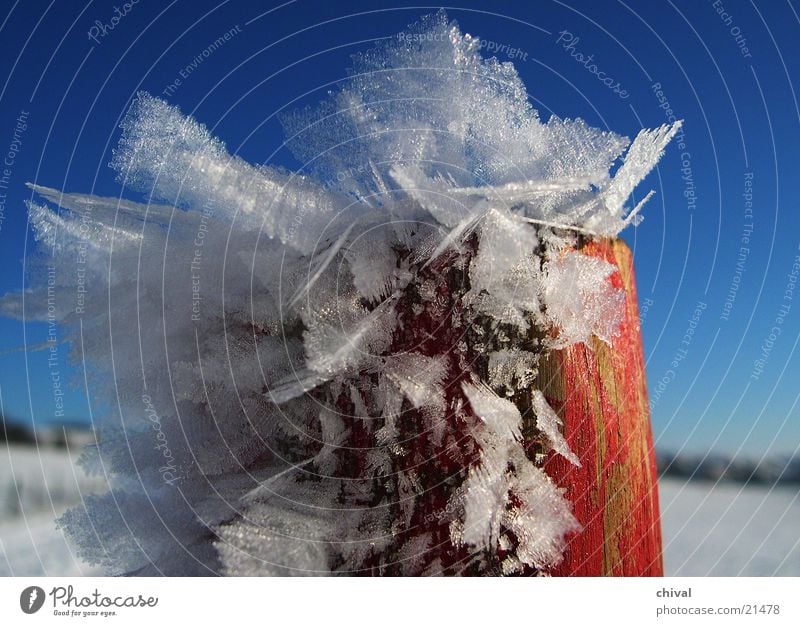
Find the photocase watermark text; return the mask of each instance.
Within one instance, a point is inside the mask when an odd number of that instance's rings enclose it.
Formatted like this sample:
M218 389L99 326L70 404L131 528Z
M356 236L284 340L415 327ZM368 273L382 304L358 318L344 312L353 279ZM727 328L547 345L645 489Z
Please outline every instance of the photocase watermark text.
M630 97L630 93L622 87L620 82L599 68L593 54L585 55L577 49L577 45L581 39L567 30L563 30L558 33L558 37L556 43L561 45L579 65L583 66L603 84L622 99L626 100Z
M157 442L155 446L156 450L160 451L165 461L165 465L159 467L159 473L166 484L173 485L180 477L177 472L174 456L168 445L167 438L162 428L161 420L153 405L152 398L147 394L142 394L142 401L145 407L145 412L156 435Z
M106 22L97 19L87 32L88 38L98 44L100 44L100 39L105 37L114 30L121 20L129 14L135 5L139 3L139 0L129 0L123 4L121 8L114 6L114 12L110 19Z

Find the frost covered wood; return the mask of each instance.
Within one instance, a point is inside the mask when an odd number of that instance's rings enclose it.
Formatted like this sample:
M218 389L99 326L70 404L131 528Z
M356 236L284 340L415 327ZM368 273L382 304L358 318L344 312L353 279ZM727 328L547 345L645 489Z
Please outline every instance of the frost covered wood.
M60 262L55 290L74 361L85 363L101 440L85 463L114 477L112 490L67 513L61 521L87 559L117 573L306 574L310 573L479 574L546 572L560 562L568 535L580 530L567 499L541 467L541 454L551 448L573 464L579 462L560 433L558 419L535 384L538 363L548 353L596 338L611 342L623 315L623 295L609 280L615 266L574 251L588 233L613 236L629 222L626 198L653 167L679 125L641 132L633 142L579 120L539 119L512 64L481 58L478 43L439 12L411 27L412 34L355 57L350 79L318 109L296 112L284 120L289 145L304 167L295 173L245 163L197 121L163 101L140 92L132 106L112 163L122 186L143 192L144 203L32 187L45 203L28 203L36 239ZM85 260L86 303L76 312L74 262ZM45 287L26 297L27 315L45 312ZM17 315L21 297L4 296L1 310Z
M565 494L583 530L568 537L563 561L548 571L554 575L587 576L615 575L638 576L663 576L660 520L653 441L649 420L643 356L631 252L621 239L586 242L581 251L585 256L606 261L619 269L609 277L612 286L625 293L623 315L617 333L610 344L596 338L545 354L539 361L536 384L564 424L564 441L581 462L578 466L554 450L547 454L543 468L555 482L566 489Z

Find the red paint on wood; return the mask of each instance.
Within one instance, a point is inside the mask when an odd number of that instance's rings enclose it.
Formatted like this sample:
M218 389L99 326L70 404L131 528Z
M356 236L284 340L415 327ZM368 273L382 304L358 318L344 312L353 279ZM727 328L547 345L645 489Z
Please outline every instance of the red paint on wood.
M595 340L591 346L577 345L551 355L540 371L539 384L548 400L564 421L566 440L581 460L582 468L576 468L559 456L549 455L544 469L565 491L584 530L570 538L563 562L551 571L552 575L575 576L622 575L631 576L663 576L655 462L649 418L640 330L630 251L621 241L603 241L589 244L581 251L615 264L619 270L612 278L613 284L626 292L625 318L611 346Z

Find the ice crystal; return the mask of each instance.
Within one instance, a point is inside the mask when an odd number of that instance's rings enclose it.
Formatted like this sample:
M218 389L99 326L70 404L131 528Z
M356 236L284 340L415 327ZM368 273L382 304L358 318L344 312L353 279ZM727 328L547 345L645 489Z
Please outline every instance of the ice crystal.
M112 477L111 491L68 513L60 521L85 558L118 573L318 574L323 573L481 574L545 571L560 560L567 534L579 530L568 502L524 446L521 406L534 411L538 441L577 465L557 417L535 385L537 363L543 351L615 336L624 296L610 281L614 266L579 252L586 237L617 234L638 213L624 208L629 194L654 166L678 125L640 132L613 178L610 173L629 140L577 120L540 120L513 65L479 56L479 40L463 33L440 12L423 19L403 36L357 56L349 81L318 108L299 111L284 119L289 144L305 167L298 174L247 164L195 120L163 101L140 92L127 115L112 164L122 185L145 192L147 203L32 187L46 204L27 205L37 240L59 264L54 276L25 297L27 318L45 317L47 295L59 302L59 322L92 391L100 443L85 456L87 465ZM21 294L0 300L1 311L21 316Z
M578 458L570 449L560 430L563 425L560 419L550 406L541 391L537 389L533 391L532 398L532 406L537 418L537 427L546 437L552 449L575 465L579 467L581 464Z

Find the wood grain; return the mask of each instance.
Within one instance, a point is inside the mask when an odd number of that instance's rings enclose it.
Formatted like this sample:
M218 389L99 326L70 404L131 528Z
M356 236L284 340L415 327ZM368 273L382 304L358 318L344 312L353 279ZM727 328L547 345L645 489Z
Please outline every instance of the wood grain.
M537 385L564 422L564 434L571 448L580 458L582 467L577 468L552 452L545 461L545 471L564 489L584 530L570 538L563 562L549 573L562 576L661 576L663 572L655 461L651 433L639 320L631 252L622 240L606 240L588 243L580 251L614 264L619 269L610 280L626 294L625 316L617 336L610 346L594 338L589 347L581 344L551 354L541 365Z

